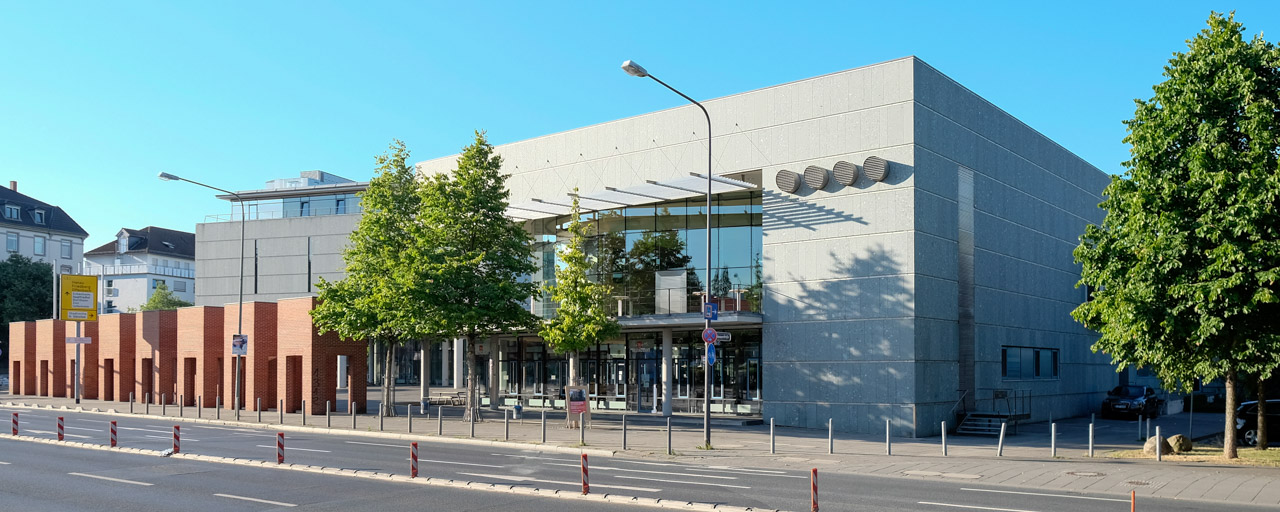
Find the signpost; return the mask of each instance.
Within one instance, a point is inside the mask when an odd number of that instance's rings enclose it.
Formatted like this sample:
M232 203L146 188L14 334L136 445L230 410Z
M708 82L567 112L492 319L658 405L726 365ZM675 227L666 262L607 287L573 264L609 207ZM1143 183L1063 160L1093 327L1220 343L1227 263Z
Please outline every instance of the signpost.
M233 395L233 410L235 410L238 419L240 404L240 362L241 356L247 356L247 350L248 336L243 334L233 334L232 339L233 371L234 378Z
M81 345L92 342L87 338L81 338L81 322L86 321L97 321L97 304L98 276L60 274L60 318L64 320L74 320L76 324L76 337L68 337L66 342L76 344L75 374L73 381L73 395L77 404L81 403Z

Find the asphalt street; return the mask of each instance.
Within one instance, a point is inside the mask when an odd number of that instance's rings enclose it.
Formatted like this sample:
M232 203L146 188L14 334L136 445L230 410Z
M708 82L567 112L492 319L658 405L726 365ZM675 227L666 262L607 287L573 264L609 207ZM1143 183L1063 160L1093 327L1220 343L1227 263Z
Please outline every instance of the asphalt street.
M160 493L179 493L212 505L231 498L214 498L215 489L243 489L243 496L316 506L347 500L377 504L381 508L415 507L414 494L433 496L430 509L462 510L489 498L474 498L473 494L492 494L493 506L514 510L544 506L512 495L416 486L403 487L348 477L325 477L341 480L321 485L312 474L187 461L122 454L8 441L0 446L0 481L6 482L0 492L14 494L15 503L36 502L70 489L112 488L102 497L116 509L165 510L133 506L133 493L153 491L136 486L73 476L84 460L97 475L142 482L154 477L166 483ZM708 466L660 460L639 460L620 457L589 457L591 487L594 492L789 510L809 510L809 473L790 469ZM819 499L823 511L920 510L1075 511L1117 511L1128 507L1127 496L1048 492L1032 488L966 485L961 477L953 481L828 473L818 475ZM580 488L580 461L577 455L468 444L425 438L419 441L419 476L576 491ZM193 423L175 418L168 421L117 415L119 445L160 450L172 447L172 425L180 425L183 453L275 461L277 435L270 429ZM407 474L409 441L337 434L285 432L286 462ZM67 440L107 445L109 415L73 412L0 408L6 423L12 412L19 412L21 435L56 439L56 417L64 416ZM1251 510L1240 505L1141 498L1139 509L1168 511ZM91 497L74 498L65 508L35 508L69 510L102 502ZM199 472L201 484L171 482L169 476ZM458 507L435 501L435 493L457 494ZM311 487L323 488L315 498L304 500ZM366 487L391 486L385 495ZM554 506L568 510L569 502L555 500ZM8 426L0 432L0 442L8 438ZM146 501L152 505L167 503L164 499Z

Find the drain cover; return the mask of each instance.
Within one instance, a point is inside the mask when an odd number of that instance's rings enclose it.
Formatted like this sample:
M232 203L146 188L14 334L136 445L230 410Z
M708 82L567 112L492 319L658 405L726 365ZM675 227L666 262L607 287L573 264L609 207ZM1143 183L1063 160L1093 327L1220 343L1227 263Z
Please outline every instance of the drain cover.
M1073 476L1084 477L1101 477L1106 475L1100 472L1078 471L1071 471L1065 473Z
M1146 486L1150 484L1149 482L1143 481L1138 481L1134 480L1136 481L1127 481L1126 483L1130 485L1137 486Z

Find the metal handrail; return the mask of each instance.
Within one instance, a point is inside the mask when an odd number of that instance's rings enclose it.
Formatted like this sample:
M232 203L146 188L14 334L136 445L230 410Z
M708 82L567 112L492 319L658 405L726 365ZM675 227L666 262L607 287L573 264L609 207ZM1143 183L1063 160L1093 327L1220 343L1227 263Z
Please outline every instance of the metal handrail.
M969 390L957 390L959 391L963 391L958 399L949 412L947 416L953 416L957 408L961 406L965 397L968 395Z

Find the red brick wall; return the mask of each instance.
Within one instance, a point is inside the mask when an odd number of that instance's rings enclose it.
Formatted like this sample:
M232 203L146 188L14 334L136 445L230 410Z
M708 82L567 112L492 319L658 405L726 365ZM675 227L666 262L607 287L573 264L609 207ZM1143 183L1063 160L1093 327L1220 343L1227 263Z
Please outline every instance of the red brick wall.
M245 409L252 410L256 407L257 399L261 398L263 409L275 409L276 389L275 382L271 379L276 357L277 317L277 304L266 302L246 302L243 309L244 319L243 327L244 333L249 335L248 355L243 358L243 388L241 392ZM232 303L225 306L224 323L224 352L230 359L231 347L231 335L236 334L238 318L238 304ZM223 365L228 377L224 407L232 409L231 398L234 368L233 360L229 360Z
M363 413L367 396L366 371L367 346L364 342L342 339L335 333L331 332L320 335L316 330L309 313L319 301L314 297L293 298L278 301L278 355L281 361L287 361L282 367L282 377L277 383L277 394L286 398L286 411L292 412L298 409L303 398L308 402L308 413L315 415L324 415L326 400L336 404L337 374L337 356L347 355L353 377L348 392ZM297 356L300 363L295 366L287 363L289 356ZM289 371L297 371L302 375L290 375Z
M134 391L138 384L135 363L136 334L137 324L136 315L129 313L99 314L98 329L99 359L100 368L99 391L105 400L109 387L113 395L112 399L119 402L128 402L130 392ZM106 360L112 360L113 366L110 372L106 371Z
M32 321L10 323L10 349L9 358L12 370L10 374L10 392L14 395L34 395L36 390L36 369L39 365L36 361L36 323Z
M135 362L138 373L138 383L134 388L140 402L146 399L146 392L151 391L151 403L160 404L163 397L170 404L177 403L176 388L177 362L177 314L173 309L163 311L146 311L136 314L136 334ZM151 364L149 369L143 362L149 359ZM145 389L149 381L153 389ZM151 372L150 379L144 372Z
M61 320L46 319L36 321L36 356L38 373L37 378L38 393L43 396L66 397L70 394L66 360L66 323Z
M98 399L98 369L100 364L98 356L100 350L98 342L98 322L81 322L81 336L91 338L93 343L81 345L81 365L83 369L81 397L85 399ZM66 353L66 363L68 382L74 380L73 370L76 357L76 345L67 345L65 349ZM75 322L66 322L67 336L74 336L76 327ZM72 391L68 390L68 397L73 396Z
M227 342L224 338L224 316L225 312L223 307L202 306L177 309L178 385L187 405L197 405L197 397L203 397L204 408L214 408L217 402L216 396L225 387L223 377L219 371L219 359L223 357L223 348ZM195 375L186 375L187 369L185 362L189 357L196 360Z

